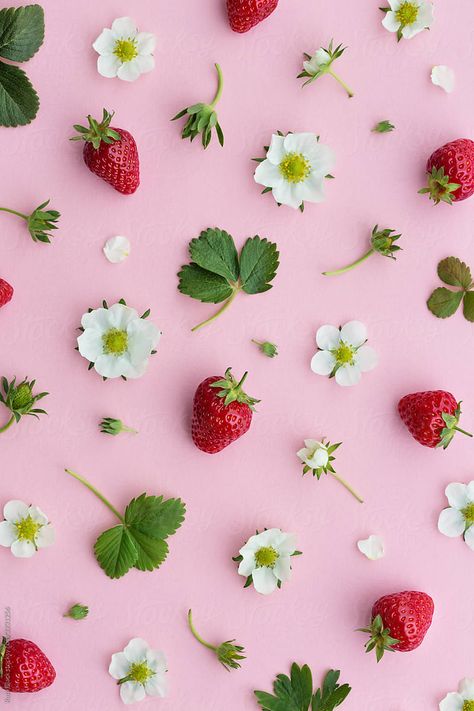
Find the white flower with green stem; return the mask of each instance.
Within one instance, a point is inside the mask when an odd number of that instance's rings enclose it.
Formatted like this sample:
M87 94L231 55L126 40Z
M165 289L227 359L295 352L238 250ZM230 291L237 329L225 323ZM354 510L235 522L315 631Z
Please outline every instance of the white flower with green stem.
M18 423L23 416L32 416L38 419L40 414L47 414L44 409L36 407L37 402L48 395L48 392L33 393L36 381L34 380L30 381L26 378L21 382L17 384L15 378L10 382L3 376L1 380L0 401L7 409L10 413L10 417L6 423L0 427L0 434L9 429L14 423Z
M6 503L3 510L4 521L0 522L0 545L10 548L13 555L20 558L30 558L40 549L51 546L55 540L55 532L46 515L36 506L28 505L20 500L12 500Z
M99 55L97 62L98 73L107 78L117 78L130 82L135 81L140 75L151 71L155 65L153 54L156 44L155 36L151 33L139 32L134 21L128 17L116 18L112 24L111 28L105 28L93 43L93 48Z
M353 269L365 261L374 254L378 254L396 260L395 254L402 249L398 245L394 244L401 236L401 234L394 234L395 230L391 229L387 229L379 230L378 225L375 225L372 231L370 241L370 247L368 251L363 254L360 258L344 267L335 270L323 272L323 275L330 276L343 274Z
M239 555L232 559L239 563L238 574L247 578L244 587L248 587L253 583L255 589L259 594L267 595L280 588L282 583L289 580L291 571L291 558L302 553L296 550L296 535L286 533L277 528L272 528L253 535L239 551Z
M402 39L411 39L425 29L429 29L433 22L434 16L434 8L433 3L426 0L388 0L389 7L380 8L385 14L382 23L385 29L396 34L398 42Z
M332 325L325 325L319 328L316 335L316 342L319 350L313 357L311 361L311 370L316 374L328 377L334 377L337 384L341 386L351 386L360 382L363 373L374 369L378 362L377 354L372 348L366 345L367 339L367 330L365 325L359 321L353 320L338 328Z
M468 484L458 483L451 483L446 487L445 492L450 507L444 509L439 516L438 525L439 531L445 535L452 538L462 536L464 540L471 550L474 550L474 480Z
M321 441L313 439L304 439L305 446L296 453L303 464L303 477L306 473L310 472L319 480L323 474L330 474L338 481L362 504L363 500L357 493L346 481L335 472L332 463L335 459L334 452L341 446L342 442L332 444L323 437Z
M320 77L327 74L333 77L345 90L349 98L355 95L345 82L333 71L332 66L337 59L339 59L347 48L340 44L334 48L332 38L327 48L319 48L314 55L304 53L305 60L303 63L303 71L299 74L297 78L309 78L303 83L303 87L313 82Z
M122 652L113 653L109 667L109 674L116 680L120 688L120 695L124 704L131 704L143 700L147 696L164 698L167 693L167 682L166 678L167 664L165 656L161 651L153 650L146 641L140 638L132 638Z
M204 639L197 631L193 621L192 610L188 610L188 624L191 632L197 641L215 654L218 660L226 670L237 669L241 666L240 662L245 658L244 654L245 650L243 646L235 644L235 640L229 640L218 645L211 644Z

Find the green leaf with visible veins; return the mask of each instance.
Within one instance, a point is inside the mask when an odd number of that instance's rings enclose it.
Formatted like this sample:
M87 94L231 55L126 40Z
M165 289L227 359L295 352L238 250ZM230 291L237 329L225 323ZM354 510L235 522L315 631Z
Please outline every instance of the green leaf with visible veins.
M319 689L313 694L311 669L306 665L300 668L297 664L293 663L290 678L283 674L278 675L273 685L274 694L256 690L254 693L262 711L309 711L310 706L312 711L332 711L343 702L352 689L346 684L339 686L338 682L340 671L330 670L326 675L322 689Z
M465 318L469 321L474 322L474 291L469 291L464 294L463 309L463 314Z
M99 536L94 546L95 555L99 564L106 574L111 578L119 578L126 574L130 568L136 564L138 557L138 550L131 535L123 525L119 525L107 530Z
M279 254L276 244L258 236L255 236L247 240L241 252L240 259L240 276L242 288L248 294L262 293L272 288L270 283L275 277L279 263Z
M464 289L469 289L472 285L472 278L470 268L463 262L455 257L449 257L439 262L437 270L438 275L443 282L449 285L458 287Z
M179 499L173 499L163 500L163 496L158 497L154 496L148 496L144 493L138 497L133 499L128 505L125 512L125 519L126 525L130 527L133 532L138 531L155 539L164 539L174 534L184 521L185 513L185 504Z
M5 8L0 11L0 56L15 62L23 62L29 60L38 50L44 41L44 12L42 7L36 4L15 8Z
M459 307L463 297L463 291L452 291L444 287L440 287L435 289L428 300L427 305L430 311L436 316L440 318L446 318L453 315Z
M237 281L239 274L239 263L237 251L232 237L225 231L215 228L210 228L200 233L199 238L191 240L189 250L192 261L201 267L209 271L219 275L230 281Z
M200 267L196 264L192 263L182 267L181 271L178 273L179 281L178 288L180 292L200 301L210 303L219 303L229 298L233 294L233 289L225 278Z
M158 539L148 536L132 526L129 530L138 549L138 557L134 567L142 571L151 571L160 566L167 557L169 550L168 544L163 540Z
M15 127L19 125L25 125L31 122L36 116L39 106L39 99L36 92L24 71L18 67L0 62L0 125L8 127Z

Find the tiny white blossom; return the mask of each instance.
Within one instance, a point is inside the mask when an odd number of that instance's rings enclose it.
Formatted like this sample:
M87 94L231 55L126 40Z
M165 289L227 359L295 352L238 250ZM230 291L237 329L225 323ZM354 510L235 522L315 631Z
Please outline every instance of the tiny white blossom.
M114 236L107 240L103 248L104 256L112 263L119 263L125 260L129 256L131 249L130 241L124 236Z
M106 27L92 45L95 50L99 55L97 62L98 73L107 78L118 78L129 82L134 81L143 73L151 71L155 65L153 54L156 43L155 37L152 33L139 32L133 20L127 16L115 19L110 29Z
M250 578L257 592L266 595L274 592L281 583L289 580L291 569L291 556L296 553L296 537L292 534L288 534L275 527L252 536L239 551L241 558L238 570L239 575Z
M448 500L449 506L441 512L438 522L438 528L440 532L449 537L454 537L463 536L464 540L469 547L474 551L474 480L468 484L458 483L451 483L445 488L445 493Z
M322 442L312 439L305 439L304 441L305 447L301 449L297 452L297 455L301 461L311 469L317 469L326 467L329 461L329 457L328 446Z
M357 384L360 380L363 372L368 372L376 367L378 360L376 352L370 347L366 345L367 337L367 330L364 324L358 321L350 321L340 328L330 325L325 325L319 328L316 335L316 340L319 351L313 356L311 363L311 369L317 374L330 377L334 376L337 383L342 386L349 386Z
M433 3L426 0L388 0L389 7L385 13L382 23L385 28L391 32L397 33L397 39L410 39L425 29L428 29L432 25L434 17L434 10Z
M53 545L55 538L55 532L46 515L37 506L29 506L21 500L12 500L6 503L3 510L4 521L0 522L0 546L10 547L12 553L15 557L28 558L34 555L38 550Z
M377 560L385 556L385 552L384 547L384 543L381 537L375 535L371 535L366 539L362 539L357 542L357 546L360 552L364 554L369 560Z
M455 75L452 69L445 65L437 65L432 68L431 76L431 80L434 85L438 86L443 89L446 93L450 93L454 90L455 80Z
M459 682L458 692L454 692L448 693L446 697L439 703L439 711L472 711L474 708L474 678L466 678Z
M143 700L146 696L165 697L167 692L167 682L166 678L167 664L164 654L160 651L152 650L145 640L139 638L133 638L122 651L112 655L109 671L110 675L116 680L120 687L120 694L122 701L126 704L131 704Z

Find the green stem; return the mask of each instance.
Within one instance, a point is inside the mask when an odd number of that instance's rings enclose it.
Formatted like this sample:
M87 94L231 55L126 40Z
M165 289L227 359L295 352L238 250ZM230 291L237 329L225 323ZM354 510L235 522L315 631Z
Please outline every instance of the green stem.
M2 427L0 429L0 433L2 433L9 429L9 428L15 421L15 417L12 415L8 422Z
M239 292L241 288L235 288L234 292L218 311L211 317L195 326L191 330L194 332L207 325L214 321L216 319L229 308L236 296Z
M188 623L191 631L193 635L199 643L211 650L215 652L217 651L217 647L214 646L207 642L199 635L194 626L192 618L192 612L190 609L188 612Z
M348 482L334 472L330 472L330 474L344 486L360 503L364 503L363 499L359 496L356 492L348 483Z
M222 71L220 65L216 63L215 66L218 76L218 84L216 93L210 105L211 108L214 108L218 102L222 94L223 88L223 76Z
M350 98L351 98L355 95L352 91L344 81L335 73L331 70L328 70L328 72L335 80L339 82L339 83L346 91L349 97Z
M459 432L472 438L473 436L473 434L466 431L456 426L455 425L454 429Z
M83 477L69 469L65 469L65 472L74 477L83 484L100 499L119 520L125 525L125 519L105 497L89 482Z
M354 268L363 262L376 252L371 248L370 250L357 260L342 268L336 270L323 272L322 274L328 276L338 275L346 272Z
M124 425L122 425L122 430L123 432L127 432L135 434L138 434L138 431L134 429Z
M0 207L0 211L4 211L11 214L15 215L23 219L28 220L29 216L16 211L11 209Z

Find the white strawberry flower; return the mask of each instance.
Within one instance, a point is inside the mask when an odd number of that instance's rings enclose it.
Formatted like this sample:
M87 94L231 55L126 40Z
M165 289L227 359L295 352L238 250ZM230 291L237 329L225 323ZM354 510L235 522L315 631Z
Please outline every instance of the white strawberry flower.
M314 76L323 69L329 65L331 61L331 57L327 50L323 48L319 48L315 53L310 59L303 62L303 67L309 76Z
M445 65L437 65L432 68L431 76L431 80L434 85L439 87L443 89L446 93L450 93L454 90L455 80L455 75L453 70L449 67Z
M317 136L312 133L289 133L285 136L273 134L265 159L260 162L255 171L254 178L255 182L266 187L265 192L271 190L274 198L278 204L286 205L296 209L303 209L304 201L316 203L324 201L324 180L331 172L334 166L335 158L332 149L325 145L320 143Z
M440 532L449 537L453 537L463 536L464 540L469 547L474 551L474 480L468 484L458 483L451 483L445 488L445 493L448 500L449 506L441 512L438 522L438 528Z
M129 307L122 303L117 303L111 306L92 310L82 316L81 323L82 332L77 340L79 353L91 363L98 374L106 378L139 378L146 372L149 357L153 352L161 337L161 332L154 324L146 320L147 311L141 318L135 309Z
M319 328L316 335L316 340L319 350L313 357L311 361L311 369L317 374L325 376L334 377L337 383L342 386L349 386L357 384L360 380L363 372L368 372L376 367L378 360L376 352L370 347L366 345L367 337L367 330L364 324L356 320L346 323L341 329L331 325L325 325Z
M439 711L474 711L474 678L466 678L459 682L458 692L454 692L448 693L444 699L439 704Z
M147 696L164 698L167 693L167 682L166 678L167 666L166 658L162 652L151 649L147 642L140 638L132 638L123 651L112 655L109 671L110 675L115 679L120 687L120 695L124 704L131 704L142 700Z
M290 578L291 566L291 556L299 554L296 550L296 535L282 532L279 528L272 528L252 536L239 551L239 563L238 574L247 578L246 586L252 582L257 592L266 595L273 592Z
M364 555L370 560L377 560L385 556L384 543L382 538L376 535L371 535L366 539L362 539L357 542L357 546L360 552Z
M112 263L119 263L125 260L129 256L131 249L130 241L124 236L119 235L109 238L106 242L103 248L104 256Z
M322 442L312 439L305 439L304 441L305 447L299 450L297 453L298 458L311 469L318 469L326 467L329 461L329 457L328 446Z
M107 78L118 78L129 82L134 81L143 73L151 71L155 65L153 54L156 44L155 36L151 33L139 32L134 21L127 16L115 19L110 29L106 27L92 45L95 50L99 55L97 62L98 73Z
M36 506L30 506L20 500L11 500L5 504L3 511L4 521L0 522L0 546L10 547L12 553L15 557L24 558L32 557L39 549L51 546L55 539L55 532L46 515Z
M427 0L387 0L390 7L384 8L385 14L382 23L385 28L391 32L397 33L397 39L410 39L425 29L429 29L433 22L434 16L434 8L432 3Z

